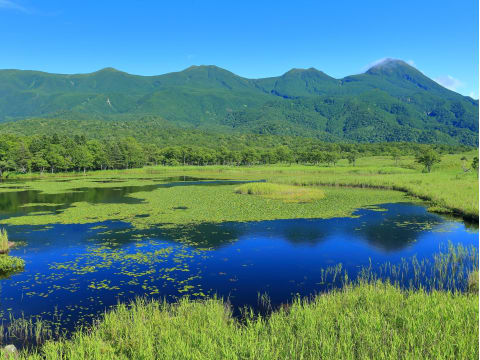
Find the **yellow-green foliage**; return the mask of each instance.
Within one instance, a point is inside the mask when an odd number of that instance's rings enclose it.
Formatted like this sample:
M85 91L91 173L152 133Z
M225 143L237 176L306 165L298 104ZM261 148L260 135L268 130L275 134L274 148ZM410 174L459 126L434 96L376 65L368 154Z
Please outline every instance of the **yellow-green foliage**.
M278 184L270 183L248 183L240 186L235 189L235 192L239 194L259 195L266 198L283 200L285 202L311 202L315 200L319 200L325 198L325 193L321 190L317 188L312 188Z
M0 229L0 252L7 252L9 248L8 234L7 233L5 229Z
M266 359L438 359L477 359L479 354L478 346L479 316L478 295L445 292L403 291L391 285L378 282L352 286L317 297L309 301L295 300L291 306L282 308L268 317L249 317L241 324L233 319L229 310L222 301L213 299L195 302L182 298L178 304L170 305L153 301L138 300L130 306L120 304L115 311L109 313L90 331L80 331L70 340L47 343L35 353L21 353L19 359L66 359L70 360L91 359L198 359Z
M10 245L7 232L5 229L0 229L0 250L3 254L0 254L0 275L4 275L13 272L21 270L24 268L25 264L24 260L20 258L12 256L7 255Z
M0 275L3 275L18 271L23 270L25 266L25 264L24 260L18 257L6 255L7 254L0 254Z

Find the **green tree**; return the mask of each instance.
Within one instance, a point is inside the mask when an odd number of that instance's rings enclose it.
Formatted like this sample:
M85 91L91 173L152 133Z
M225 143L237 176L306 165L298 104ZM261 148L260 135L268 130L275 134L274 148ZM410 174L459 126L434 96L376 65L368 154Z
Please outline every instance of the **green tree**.
M20 141L11 149L9 155L8 154L9 159L15 163L17 171L24 173L30 170L31 162L31 158L32 156L27 145L24 141Z
M8 166L8 162L6 160L0 159L0 178L2 178L4 170L5 171L6 171Z
M145 164L145 158L144 153L142 148L135 138L130 137L124 139L120 142L120 146L123 154L124 160L124 167L128 169L129 168L140 167Z
M241 155L242 157L241 163L244 165L251 165L255 164L258 160L259 158L259 154L257 150L252 148L248 148L250 149L243 150Z
M475 156L472 161L471 167L477 172L477 176L478 176L479 168L479 158L476 156Z
M124 156L122 150L119 145L118 141L114 140L108 143L107 148L107 162L108 160L107 167L110 168L117 169L122 167L124 163Z
M334 166L335 166L339 159L339 156L337 152L328 152L324 154L324 159L327 164L331 164Z
M325 155L322 151L317 149L310 152L308 156L304 156L304 162L310 162L315 164L316 165L321 164L319 163L327 162L326 156Z
M395 148L392 149L390 154L392 158L395 162L396 167L400 158L400 153L399 149L395 147Z
M275 156L277 161L283 162L292 163L294 159L293 152L286 146L280 146L276 148L275 149Z
M431 172L431 170L434 164L439 163L441 160L440 156L438 153L431 149L428 150L417 154L415 161L420 164L424 165L424 170L427 172Z
M48 162L45 158L45 154L41 151L38 151L33 157L31 162L34 169L35 170L39 170L43 175L44 170L49 167L49 163Z
M53 174L57 169L65 170L69 167L63 155L64 149L60 144L53 143L48 146L45 155L45 159L48 163L51 171Z
M99 169L102 170L107 167L108 162L105 147L102 143L97 140L89 140L91 141L87 141L87 146L89 150L93 157L93 164L92 164L95 169Z
M355 150L353 150L347 154L347 156L348 162L354 166L355 166L357 160L359 156L359 153Z
M93 160L94 160L93 156L86 145L79 145L74 148L74 150L72 154L72 161L75 167L79 170L83 169L84 174L85 173L87 168L91 168L93 165Z

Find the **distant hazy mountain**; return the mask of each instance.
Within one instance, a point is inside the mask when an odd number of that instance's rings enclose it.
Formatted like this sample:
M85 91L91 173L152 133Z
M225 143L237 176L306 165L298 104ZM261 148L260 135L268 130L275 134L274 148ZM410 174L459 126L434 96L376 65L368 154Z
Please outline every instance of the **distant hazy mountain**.
M332 141L403 141L478 144L478 101L446 89L403 61L388 59L362 74L336 79L316 69L293 69L278 77L259 79L247 79L215 66L193 66L179 72L156 76L141 76L129 74L110 68L87 74L68 75L18 70L0 70L0 122L4 122L0 130L27 133L53 131L56 123L68 120L72 131L77 131L74 119L81 119L83 132L88 119L120 120L134 122L146 115L162 118L169 126L192 127L213 131L306 136ZM18 120L33 118L27 121Z

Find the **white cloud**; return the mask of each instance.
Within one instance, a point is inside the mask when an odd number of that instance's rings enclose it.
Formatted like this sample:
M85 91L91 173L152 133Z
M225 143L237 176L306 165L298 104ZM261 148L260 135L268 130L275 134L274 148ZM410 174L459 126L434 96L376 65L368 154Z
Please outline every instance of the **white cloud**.
M383 63L389 61L396 60L400 60L395 58L389 57L383 57L372 62L362 68L362 71L365 71L375 66ZM415 66L415 62L413 60L409 60L405 62L407 63L411 66Z
M473 91L472 90L469 94L470 97L474 99L478 99L478 95Z
M388 57L384 57L379 59L378 59L370 63L362 68L362 71L365 71L369 69L386 61L392 59Z
M446 88L451 90L453 91L457 91L457 89L463 87L464 85L461 81L455 78L450 75L445 75L447 76L442 76L434 78L435 81Z
M8 9L15 10L27 13L29 10L23 6L22 6L15 2L11 0L0 0L0 9Z

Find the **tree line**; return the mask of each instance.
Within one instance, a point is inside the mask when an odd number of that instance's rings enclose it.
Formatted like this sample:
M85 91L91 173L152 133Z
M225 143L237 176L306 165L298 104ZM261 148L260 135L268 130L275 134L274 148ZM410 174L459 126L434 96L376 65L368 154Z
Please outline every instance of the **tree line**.
M471 149L464 146L438 145L429 145L410 143L343 144L306 141L303 145L302 142L279 144L263 148L261 141L254 144L234 144L231 148L222 144L207 146L144 144L132 137L114 138L104 140L88 139L83 135L68 136L64 135L38 135L28 136L9 134L0 134L0 177L6 170L20 173L35 172L57 172L136 168L148 165L194 165L198 166L213 165L246 165L288 163L296 163L335 166L340 159L347 159L353 166L359 157L375 155L388 155L395 159L402 155L413 155L430 151L441 153L465 151Z

